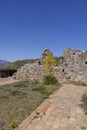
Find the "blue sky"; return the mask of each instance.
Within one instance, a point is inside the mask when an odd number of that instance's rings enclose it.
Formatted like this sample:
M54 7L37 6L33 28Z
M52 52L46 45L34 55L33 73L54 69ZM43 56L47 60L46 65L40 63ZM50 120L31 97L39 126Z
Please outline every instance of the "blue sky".
M71 48L76 49L87 50L87 0L0 0L0 59L6 60L8 61L12 61L24 59L36 58L41 57L41 54L44 48L49 48L55 56L59 56L62 55L63 49L66 48Z

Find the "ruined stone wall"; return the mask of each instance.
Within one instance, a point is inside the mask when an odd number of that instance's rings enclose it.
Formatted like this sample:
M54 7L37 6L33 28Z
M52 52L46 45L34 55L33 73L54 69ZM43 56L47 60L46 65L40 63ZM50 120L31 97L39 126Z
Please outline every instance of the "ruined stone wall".
M49 49L45 48L47 49L44 49L42 53L42 57L37 61L34 63L30 64L26 64L22 67L19 69L18 69L17 73L16 73L12 76L16 79L23 80L27 80L31 79L32 80L36 79L37 80L42 81L43 78L45 74L44 65L44 60L46 56L50 54L51 56L52 54Z
M64 49L63 53L62 58L59 63L57 67L56 66L56 71L55 75L58 80L62 82L75 81L79 81L79 80L83 82L86 82L87 84L87 52L85 51L75 50L67 48L65 49ZM45 49L42 53L42 57L36 62L32 64L27 64L22 67L18 70L16 74L14 75L16 79L24 80L31 79L36 79L40 81L42 80L45 74L44 67L44 60L45 56L49 55L47 54L53 54L48 50L50 49Z
M87 82L87 53L86 51L74 50L67 48L69 49L64 49L63 56L62 64L60 65L62 66L61 75L63 72L65 80L66 81L70 80L71 82L71 80L74 81L80 81L78 80L82 81Z
M43 66L38 64L38 62L37 62L30 64L26 64L22 67L19 69L18 70L16 74L15 72L14 78L21 80L27 80L31 79L32 80L36 79L40 81L43 79L44 75L44 70Z

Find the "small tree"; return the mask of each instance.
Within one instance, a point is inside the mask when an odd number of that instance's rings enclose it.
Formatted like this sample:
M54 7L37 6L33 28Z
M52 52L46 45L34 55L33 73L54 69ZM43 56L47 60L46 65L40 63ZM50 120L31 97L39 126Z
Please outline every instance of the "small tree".
M51 55L47 55L45 58L45 63L44 64L46 72L48 75L53 75L55 71L56 66L57 64L55 58Z

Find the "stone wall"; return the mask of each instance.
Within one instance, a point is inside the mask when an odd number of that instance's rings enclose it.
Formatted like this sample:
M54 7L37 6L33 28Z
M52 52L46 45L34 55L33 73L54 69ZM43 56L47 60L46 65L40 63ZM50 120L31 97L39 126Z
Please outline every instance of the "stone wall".
M42 81L43 78L45 74L44 65L44 60L46 56L50 54L51 56L52 54L49 49L45 48L47 49L44 49L42 53L42 57L37 61L34 63L30 64L26 64L22 67L19 69L18 69L17 73L16 73L12 76L16 79L23 80L27 80L31 79L32 80L36 79L37 80Z
M44 70L43 66L38 64L38 62L37 62L30 64L26 64L22 67L19 69L18 69L17 73L15 73L13 77L16 79L23 80L27 80L32 79L30 80L36 79L40 81L43 79L44 75Z
M65 49L64 49L63 53L62 58L59 62L58 66L56 67L56 71L55 75L58 80L62 82L75 81L79 81L79 80L83 82L86 82L87 84L87 51L74 50L72 49L67 48ZM14 76L16 79L25 80L32 79L36 79L40 81L42 80L45 74L44 67L44 60L45 56L47 56L49 54L53 55L50 51L49 49L45 49L42 53L42 57L36 62L32 64L27 64L22 67L17 72Z
M80 81L87 82L87 53L86 51L74 50L67 48L69 49L64 49L63 53L63 57L61 65L61 70L60 68L61 72L60 73L64 75L64 80L67 81Z

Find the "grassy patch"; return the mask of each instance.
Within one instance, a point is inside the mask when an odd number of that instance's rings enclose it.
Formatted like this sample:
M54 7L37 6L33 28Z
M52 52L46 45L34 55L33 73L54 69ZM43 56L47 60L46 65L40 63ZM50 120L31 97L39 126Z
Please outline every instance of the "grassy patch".
M56 78L56 77L49 75L48 75L44 77L43 82L44 85L51 85L49 84L53 85L58 83L57 79Z
M83 130L87 128L85 126L81 126L81 129Z
M18 124L28 116L31 112L37 108L37 106L41 104L44 100L46 98L61 86L60 84L52 85L44 85L40 83L36 82L38 81L31 82L31 81L29 82L19 82L6 85L0 86L0 119L2 120L0 125L0 129L2 126L4 129L4 126L6 130L13 130L14 127L18 126Z
M11 92L10 93L11 96L16 96L21 97L19 96L23 97L28 95L26 94L28 93L20 91L16 90L15 90Z
M81 86L87 86L87 84L81 81L75 82L77 81L73 81L69 82L71 83L78 86L78 85Z
M85 93L82 97L83 106L85 114L87 115L87 93Z
M18 122L16 121L12 121L10 124L10 125L12 128L16 128L18 126Z

